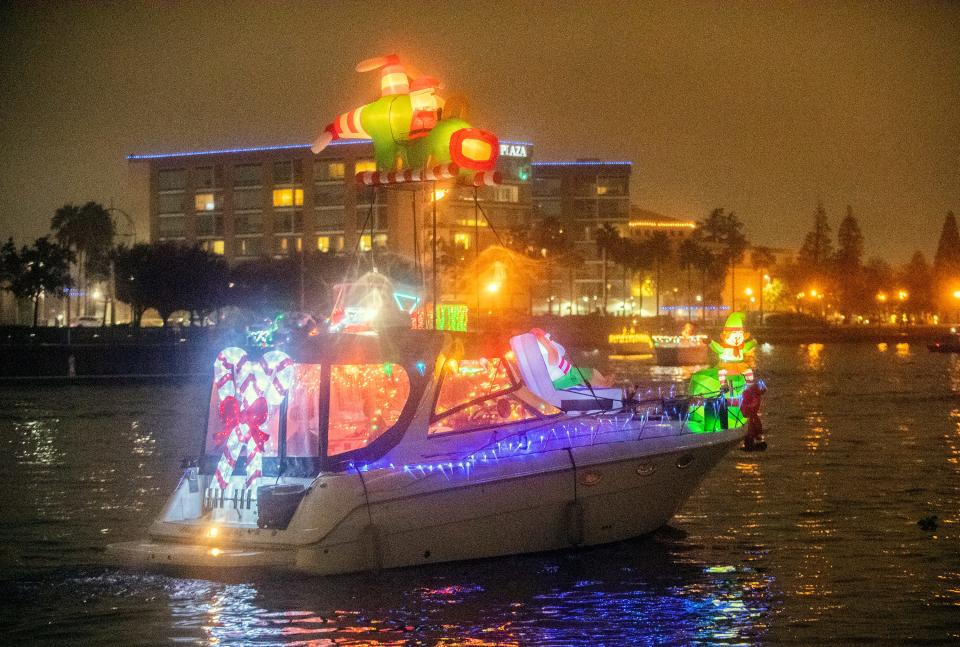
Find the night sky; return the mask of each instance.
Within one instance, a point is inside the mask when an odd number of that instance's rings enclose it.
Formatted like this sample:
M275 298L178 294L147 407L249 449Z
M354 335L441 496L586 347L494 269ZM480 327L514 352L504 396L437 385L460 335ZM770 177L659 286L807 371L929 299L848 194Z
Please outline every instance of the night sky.
M758 244L798 247L821 197L835 228L848 202L862 223L869 253L902 262L916 248L932 256L945 210L960 210L960 4L819 2L749 4L711 3L471 3L197 3L3 4L0 20L0 236L31 237L44 233L54 210L66 201L99 200L129 207L126 154L307 142L336 115L377 96L377 75L352 72L359 59L394 52L447 84L445 94L466 93L473 102L472 122L505 138L534 141L539 160L590 157L634 161L634 204L670 215L700 219L715 205L737 212L747 224L749 237Z

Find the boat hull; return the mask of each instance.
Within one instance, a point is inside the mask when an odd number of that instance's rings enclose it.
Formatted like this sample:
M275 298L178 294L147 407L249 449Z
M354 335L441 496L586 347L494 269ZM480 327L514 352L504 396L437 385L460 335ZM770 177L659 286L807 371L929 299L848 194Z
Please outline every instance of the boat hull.
M296 570L325 575L597 545L642 536L666 524L709 471L744 436L742 429L706 434L689 434L631 442L591 445L501 460L488 466L476 465L468 476L444 472L416 478L400 473L354 475L363 479L364 503L338 508L333 519L321 496L335 494L336 488L313 488L286 531L245 529L221 533L215 545L202 539L202 528L196 533L155 526L148 541L112 545L109 551L123 564L191 568L239 569L265 567Z

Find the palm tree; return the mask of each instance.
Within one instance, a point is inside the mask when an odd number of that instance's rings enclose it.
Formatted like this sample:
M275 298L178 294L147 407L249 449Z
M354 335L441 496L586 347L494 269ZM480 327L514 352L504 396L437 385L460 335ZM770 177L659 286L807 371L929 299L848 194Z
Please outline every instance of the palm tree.
M692 275L693 269L699 266L700 260L705 250L697 241L696 237L691 236L684 239L678 247L678 260L680 268L686 271L687 276L686 287L686 299L688 315L688 320L692 320Z
M562 256L570 252L570 243L561 222L556 217L548 217L537 223L532 232L529 253L532 257L542 260L545 264L547 293L548 313L553 315L553 266L558 264ZM533 288L531 284L531 295Z
M620 240L620 236L618 231L614 226L609 223L605 223L602 227L598 228L595 234L595 240L598 252L601 256L602 268L602 300L603 314L607 313L608 294L607 285L607 265L609 257L615 252L615 248Z
M628 282L628 278L632 278L633 273L638 263L640 255L640 249L636 242L630 238L620 238L613 247L612 254L612 260L617 264L621 266L622 272L622 279L621 292L624 305L623 314L626 315L626 302L629 295Z
M575 271L583 266L584 262L583 256L571 246L571 248L567 250L556 258L558 265L567 270L567 276L569 293L570 315L576 314ZM558 313L563 315L562 311Z
M700 251L696 259L695 263L700 272L701 284L701 321L706 322L706 311L708 276L716 271L717 267L720 263L720 260L716 254L704 246L698 245Z
M668 262L673 255L673 249L672 242L666 233L658 231L649 237L644 243L649 255L653 262L655 273L656 316L659 317L660 313L661 273L661 268L664 263Z
M85 313L87 289L90 277L101 279L108 277L109 257L115 231L114 223L107 209L95 202L91 201L81 206L67 204L57 210L52 218L50 227L59 243L75 252L79 279L78 284L84 296L79 310ZM70 325L70 301L68 292L67 303L67 325Z

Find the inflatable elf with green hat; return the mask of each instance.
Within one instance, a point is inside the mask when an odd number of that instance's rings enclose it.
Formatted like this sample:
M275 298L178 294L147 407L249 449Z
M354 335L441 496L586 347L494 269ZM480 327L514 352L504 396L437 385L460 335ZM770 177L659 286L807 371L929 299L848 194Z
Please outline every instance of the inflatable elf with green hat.
M756 341L751 339L749 334L744 330L743 319L744 315L739 312L733 312L728 316L721 334L721 341L710 341L710 348L718 357L718 367L720 371L720 379L722 383L726 375L742 374L747 381L753 381L752 369L746 364L746 354L753 350L756 345Z

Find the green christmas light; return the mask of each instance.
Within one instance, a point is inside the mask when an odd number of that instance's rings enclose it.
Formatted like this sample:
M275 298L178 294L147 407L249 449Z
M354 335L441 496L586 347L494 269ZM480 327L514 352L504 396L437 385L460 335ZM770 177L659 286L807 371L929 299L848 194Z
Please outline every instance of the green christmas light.
M436 307L436 329L441 330L456 331L467 332L468 318L468 307L464 304L438 304Z

